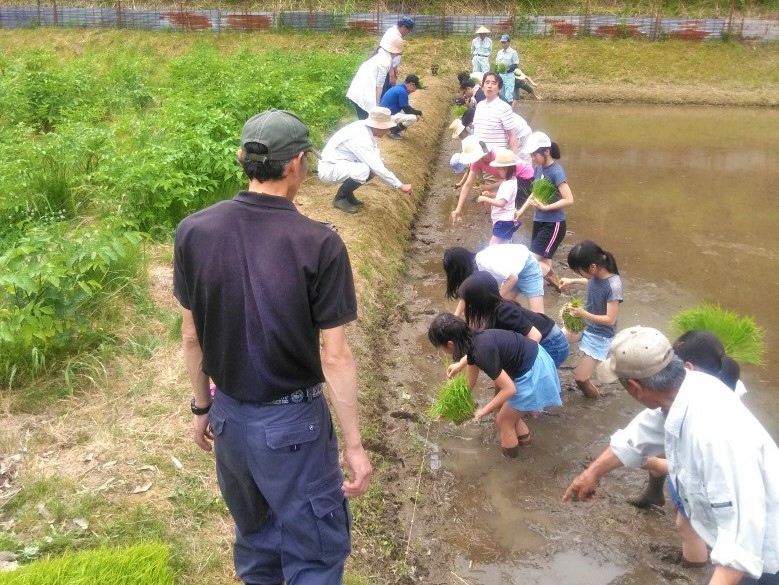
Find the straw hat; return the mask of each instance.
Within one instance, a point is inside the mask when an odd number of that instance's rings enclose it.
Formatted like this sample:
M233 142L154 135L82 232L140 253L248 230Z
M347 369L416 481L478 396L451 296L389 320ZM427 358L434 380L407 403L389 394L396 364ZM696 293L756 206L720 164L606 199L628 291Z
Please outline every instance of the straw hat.
M523 80L527 77L526 76L520 69L515 69L514 71L514 75L516 79Z
M469 165L479 160L490 153L489 149L484 142L479 141L477 137L473 136L468 136L461 142L462 151L460 157L460 163Z
M393 37L388 40L383 40L379 47L391 53L396 54L402 54L403 52L404 42L402 38L397 37Z
M392 119L390 110L388 108L380 107L375 107L370 110L368 118L363 121L366 126L377 129L389 129L395 127L396 123Z
M482 25L475 31L475 34L489 34L490 32L490 30L486 28L486 27Z
M496 159L490 162L490 167L503 167L514 166L521 163L520 159L509 149L499 148L495 151Z
M452 132L452 139L458 138L462 132L466 129L461 120L460 119L456 119L450 124L449 128Z

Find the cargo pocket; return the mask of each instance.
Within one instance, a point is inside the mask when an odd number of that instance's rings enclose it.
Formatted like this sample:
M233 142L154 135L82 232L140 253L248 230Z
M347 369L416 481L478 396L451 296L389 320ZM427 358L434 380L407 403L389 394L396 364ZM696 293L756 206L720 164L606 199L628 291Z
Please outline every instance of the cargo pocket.
M347 499L341 490L342 478L339 470L321 481L311 485L309 498L316 520L323 555L326 561L347 556L351 548L351 513Z
M288 451L292 452L300 450L301 445L315 441L319 436L322 429L322 425L320 421L315 419L310 419L266 427L265 431L266 443L270 449Z

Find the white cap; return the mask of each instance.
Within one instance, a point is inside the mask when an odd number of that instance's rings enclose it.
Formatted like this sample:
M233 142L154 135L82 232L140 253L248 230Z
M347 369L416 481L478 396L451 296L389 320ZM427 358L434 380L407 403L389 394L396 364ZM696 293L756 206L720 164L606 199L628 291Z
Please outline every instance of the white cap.
M542 132L536 132L532 133L528 138L521 152L525 154L531 154L542 148L550 148L552 143L548 135Z
M619 332L614 338L610 346L607 359L600 364L597 371L598 379L605 383L615 382L619 379L643 379L652 376L660 371L670 363L674 355L673 349L667 338L657 329L639 326L635 326Z

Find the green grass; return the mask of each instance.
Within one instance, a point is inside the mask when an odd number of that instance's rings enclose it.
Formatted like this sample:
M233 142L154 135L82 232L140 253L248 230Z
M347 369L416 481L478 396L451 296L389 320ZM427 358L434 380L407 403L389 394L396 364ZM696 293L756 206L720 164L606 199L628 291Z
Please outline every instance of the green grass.
M131 585L173 585L174 574L169 564L169 551L167 545L159 543L142 543L122 549L103 548L75 553L69 553L59 557L41 559L9 573L0 574L0 585Z
M763 365L765 352L764 332L750 316L742 316L734 312L723 309L717 305L705 303L697 307L682 311L672 318L671 325L678 335L694 330L704 330L715 334L721 341L727 354L737 362L746 364Z

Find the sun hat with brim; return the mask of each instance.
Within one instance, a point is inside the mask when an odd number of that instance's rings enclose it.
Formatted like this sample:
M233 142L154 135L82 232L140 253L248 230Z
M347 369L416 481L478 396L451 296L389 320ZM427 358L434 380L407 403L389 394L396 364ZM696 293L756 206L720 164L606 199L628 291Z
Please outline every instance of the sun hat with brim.
M368 118L363 121L365 125L377 129L389 129L395 127L396 123L392 119L390 110L387 108L381 107L377 107L370 110Z
M510 35L506 34L503 34L500 38L500 42L510 42L511 40L511 39Z
M381 48L391 53L396 54L402 54L403 52L404 42L402 38L398 37L394 37L387 40L383 40L383 41L380 45Z
M475 34L489 34L490 32L490 30L486 28L486 27L482 25L475 31Z
M532 132L525 145L521 150L521 153L526 154L531 154L542 148L550 148L552 143L548 135L542 132Z
M606 360L601 363L597 369L598 379L605 383L615 382L619 379L630 379L639 380L650 377L658 373L670 363L674 355L673 349L668 339L657 329L639 326L635 326L621 331L616 335L611 343Z
M521 70L517 69L514 70L514 75L516 79L523 80L527 77L526 76Z
M503 167L514 166L522 162L511 150L500 148L495 150L495 159L489 163L491 167Z
M301 152L311 152L319 158L319 154L314 149L309 140L309 130L305 123L293 113L282 110L271 109L255 115L246 122L243 128L241 136L241 145L243 152L243 160L264 163L268 161L284 161L291 160ZM248 153L244 147L249 143L257 144L260 148L253 148L256 152Z
M460 163L469 165L479 160L491 152L484 141L479 141L477 137L473 136L469 136L462 140L461 146L462 148L460 159Z
M456 119L450 124L449 128L452 132L452 138L454 139L459 137L462 132L467 130L460 119Z

